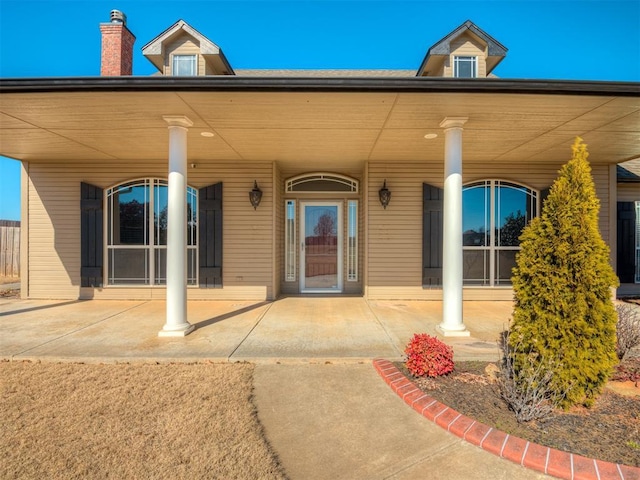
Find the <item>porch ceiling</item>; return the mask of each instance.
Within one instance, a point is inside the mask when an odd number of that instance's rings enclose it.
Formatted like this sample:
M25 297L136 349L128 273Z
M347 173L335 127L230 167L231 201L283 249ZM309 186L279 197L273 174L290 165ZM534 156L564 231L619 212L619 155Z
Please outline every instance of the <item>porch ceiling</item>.
M350 170L360 168L363 162L406 162L441 161L444 154L444 135L439 125L446 116L469 117L463 132L463 158L465 163L512 163L516 162L561 163L567 160L574 137L581 136L588 145L592 163L617 163L640 157L640 97L636 95L591 95L503 92L303 91L121 91L96 91L3 92L0 98L0 155L33 162L65 160L107 162L112 159L142 162L153 162L167 158L168 131L162 115L187 115L194 123L188 134L188 154L190 161L277 161L287 170L311 169ZM428 133L439 134L433 141L423 138ZM214 134L210 139L199 135L206 130Z

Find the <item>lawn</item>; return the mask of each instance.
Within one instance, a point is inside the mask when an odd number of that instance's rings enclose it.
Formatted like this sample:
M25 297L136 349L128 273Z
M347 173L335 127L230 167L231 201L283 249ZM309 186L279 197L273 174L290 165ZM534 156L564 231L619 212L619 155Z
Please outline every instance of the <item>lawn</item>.
M250 364L173 364L101 365L0 362L0 456L0 479L49 478L63 479L144 478L165 479L226 478L277 479L286 478L276 457L265 439L252 399L252 382L254 366Z

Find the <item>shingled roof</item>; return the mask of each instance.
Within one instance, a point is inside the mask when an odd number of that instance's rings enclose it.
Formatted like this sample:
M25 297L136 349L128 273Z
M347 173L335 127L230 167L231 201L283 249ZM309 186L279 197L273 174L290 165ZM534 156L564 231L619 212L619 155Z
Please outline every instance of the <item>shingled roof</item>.
M356 78L363 77L368 78L373 77L382 78L386 77L403 78L415 77L416 72L413 70L402 70L382 69L378 70L350 69L235 69L236 76L259 77L285 77L289 78L304 77L343 77Z

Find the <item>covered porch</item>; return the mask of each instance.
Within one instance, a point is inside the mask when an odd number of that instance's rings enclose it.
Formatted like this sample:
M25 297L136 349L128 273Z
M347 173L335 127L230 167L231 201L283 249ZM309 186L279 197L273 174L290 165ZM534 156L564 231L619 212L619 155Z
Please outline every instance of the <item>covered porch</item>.
M351 363L368 362L375 358L402 360L404 348L414 333L438 334L436 329L442 320L442 301L373 301L360 297L330 296L283 297L275 301L188 301L188 320L196 328L190 336L178 338L157 338L156 333L167 317L165 301L98 300L70 301L0 299L0 358L4 360L38 360L95 363L140 362L226 362L249 361L259 363ZM455 360L477 360L494 361L500 358L496 340L508 324L512 307L512 302L465 301L465 322L471 337L440 337L454 348Z

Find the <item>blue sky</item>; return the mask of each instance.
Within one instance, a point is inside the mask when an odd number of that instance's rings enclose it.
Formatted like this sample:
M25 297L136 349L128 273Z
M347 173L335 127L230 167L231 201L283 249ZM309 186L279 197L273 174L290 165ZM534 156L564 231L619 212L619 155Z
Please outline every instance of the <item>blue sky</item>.
M234 68L292 68L417 69L429 47L465 21L470 20L509 49L506 57L493 73L504 78L640 81L640 0L538 0L342 1L337 0L295 1L258 1L68 0L0 0L0 77L96 76L100 69L100 22L108 22L111 9L119 9L127 15L129 28L135 35L134 75L151 75L156 69L140 54L143 46L179 19L183 19L219 46ZM19 162L0 157L0 219L19 219Z

